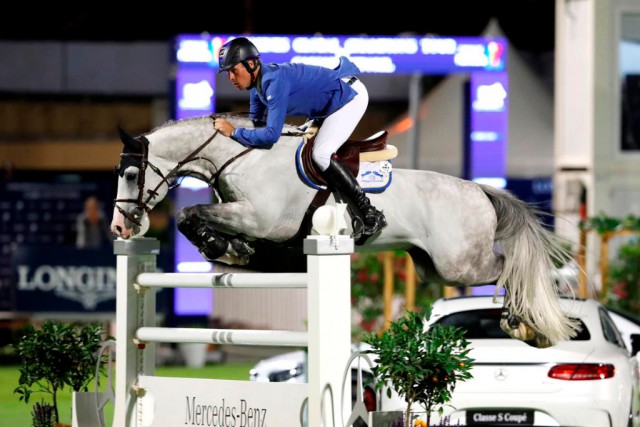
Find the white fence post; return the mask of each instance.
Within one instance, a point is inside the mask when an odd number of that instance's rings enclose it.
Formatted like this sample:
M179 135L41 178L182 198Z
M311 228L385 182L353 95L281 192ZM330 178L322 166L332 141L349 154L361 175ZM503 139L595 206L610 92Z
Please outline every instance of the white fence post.
M354 249L354 241L348 236L309 236L304 242L304 253L308 255L307 259L308 289L308 386L308 413L309 427L323 427L343 426L346 420L342 412L344 407L347 418L351 411L351 382L350 377L345 383L345 390L341 390L345 366L351 354L351 327L350 256Z
M147 343L142 349L134 343L135 335L138 328L145 326L155 326L155 316L156 304L155 291L144 292L144 288L138 290L133 286L138 274L145 272L154 272L156 268L156 257L159 252L160 245L158 239L144 238L129 240L118 240L114 242L114 252L117 257L116 325L116 394L113 426L121 426L136 427L140 426L135 389L139 375L153 375L155 371L155 343Z

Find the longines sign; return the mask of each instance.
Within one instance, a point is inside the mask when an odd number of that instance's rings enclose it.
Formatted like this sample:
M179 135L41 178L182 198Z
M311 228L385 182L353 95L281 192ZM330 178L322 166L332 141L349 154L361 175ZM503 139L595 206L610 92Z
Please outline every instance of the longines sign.
M17 249L13 257L15 288L15 310L35 312L115 312L116 282L116 259L111 248L104 249L84 250L60 247L21 246Z

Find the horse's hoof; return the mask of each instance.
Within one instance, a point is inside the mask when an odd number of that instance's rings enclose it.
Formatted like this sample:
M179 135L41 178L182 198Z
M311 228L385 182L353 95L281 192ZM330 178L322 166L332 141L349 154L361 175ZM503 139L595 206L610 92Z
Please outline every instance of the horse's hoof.
M229 243L219 238L212 236L206 241L197 246L199 252L204 259L210 262L212 262L225 254L229 247Z
M537 333L535 339L523 341L527 344L532 347L541 349L548 348L552 346L551 342L545 337Z
M514 329L518 328L520 324L520 319L516 316L511 314L508 309L504 308L503 309L501 313L501 322L506 321L509 329ZM503 329L504 331L504 326Z
M250 260L250 256L239 256L228 253L218 258L214 261L230 265L247 265Z
M230 240L232 254L240 256L247 256L254 255L255 251L245 240L238 238L234 238Z
M536 339L537 334L533 329L523 322L510 322L508 318L503 317L500 322L500 326L503 331L513 338L522 341L532 341Z
M553 346L552 345L548 338L536 332L535 330L525 323L520 321L515 322L508 316L503 316L500 323L501 329L511 337L515 339L523 342L532 347L542 349Z
M203 258L204 259L209 262L213 262L217 259L208 255L206 249L204 250L198 250L198 251Z

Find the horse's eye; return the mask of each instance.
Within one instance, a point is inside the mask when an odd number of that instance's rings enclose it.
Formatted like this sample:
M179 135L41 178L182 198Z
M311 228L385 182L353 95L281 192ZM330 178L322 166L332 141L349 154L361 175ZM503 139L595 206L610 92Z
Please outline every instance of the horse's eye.
M125 177L127 181L134 181L136 178L136 174L134 173L127 173Z

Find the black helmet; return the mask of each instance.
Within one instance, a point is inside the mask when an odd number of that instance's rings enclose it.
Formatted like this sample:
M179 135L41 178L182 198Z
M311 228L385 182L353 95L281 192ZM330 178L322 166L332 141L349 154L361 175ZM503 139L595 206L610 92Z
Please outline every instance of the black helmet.
M249 71L252 71L246 62L249 59L259 59L259 52L253 43L246 38L240 37L227 42L220 48L219 55L219 72L227 71L233 68L237 64L242 62Z

